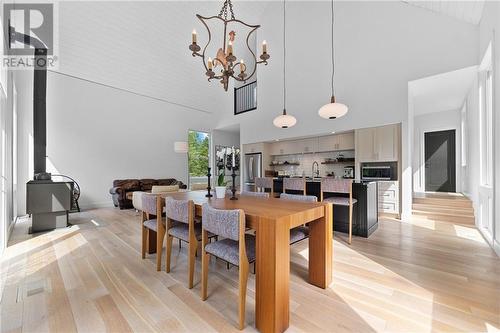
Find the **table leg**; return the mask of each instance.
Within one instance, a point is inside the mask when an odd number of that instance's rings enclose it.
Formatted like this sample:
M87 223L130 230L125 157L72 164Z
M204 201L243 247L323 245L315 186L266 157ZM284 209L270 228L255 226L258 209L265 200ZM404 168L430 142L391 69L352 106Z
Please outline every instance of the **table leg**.
M256 328L261 332L284 332L289 326L289 286L290 264L289 243L290 233L289 229L290 221L280 220L279 221L268 219L260 218L256 232L256 254L257 258L256 277Z
M309 223L309 282L316 286L324 289L328 287L332 280L333 236L333 205L329 203L325 205L325 216L319 219Z

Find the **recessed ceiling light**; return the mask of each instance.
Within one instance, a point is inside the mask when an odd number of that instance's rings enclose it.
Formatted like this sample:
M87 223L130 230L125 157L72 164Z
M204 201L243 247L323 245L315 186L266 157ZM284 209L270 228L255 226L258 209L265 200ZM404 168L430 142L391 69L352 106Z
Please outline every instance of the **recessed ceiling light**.
M330 133L334 134L337 132L333 131Z

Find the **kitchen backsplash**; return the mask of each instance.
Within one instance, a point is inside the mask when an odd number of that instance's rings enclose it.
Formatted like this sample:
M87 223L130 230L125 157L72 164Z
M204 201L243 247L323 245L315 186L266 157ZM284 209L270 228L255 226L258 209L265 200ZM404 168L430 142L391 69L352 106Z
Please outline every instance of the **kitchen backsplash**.
M341 153L344 158L354 158L354 150L347 150L349 151L328 152L324 153L304 154L299 154L276 156L273 157L272 161L282 163L286 161L290 163L298 162L301 165L290 165L266 166L266 169L273 169L276 171L286 171L287 175L294 176L301 176L305 173L305 176L312 176L312 166L315 160L319 164L320 176L325 176L329 173L334 172L335 176L343 177L344 166L354 166L354 162L350 163L332 164L320 164L328 158L333 159L337 158Z

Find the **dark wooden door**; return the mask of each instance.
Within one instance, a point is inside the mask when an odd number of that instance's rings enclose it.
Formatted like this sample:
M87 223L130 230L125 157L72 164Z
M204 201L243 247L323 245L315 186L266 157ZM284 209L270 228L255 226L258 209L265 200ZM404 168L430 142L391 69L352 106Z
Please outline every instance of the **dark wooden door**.
M455 130L448 130L446 131L441 131L425 133L424 142L425 140L425 191L450 192L456 192L456 167Z

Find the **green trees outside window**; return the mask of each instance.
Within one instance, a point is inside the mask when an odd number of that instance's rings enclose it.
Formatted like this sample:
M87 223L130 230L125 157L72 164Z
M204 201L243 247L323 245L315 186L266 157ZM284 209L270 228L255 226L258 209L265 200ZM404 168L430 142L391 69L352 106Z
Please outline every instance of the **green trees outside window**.
M207 173L207 169L209 165L209 134L204 132L194 131L190 130L188 134L188 155L189 177L205 177Z

